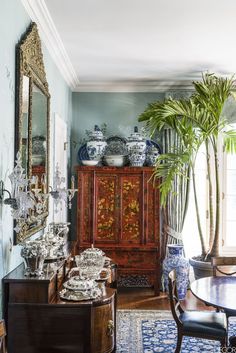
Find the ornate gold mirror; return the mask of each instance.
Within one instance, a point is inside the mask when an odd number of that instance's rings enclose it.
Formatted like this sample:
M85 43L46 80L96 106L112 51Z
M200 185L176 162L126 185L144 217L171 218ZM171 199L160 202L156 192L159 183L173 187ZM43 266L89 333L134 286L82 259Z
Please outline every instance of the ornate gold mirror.
M16 136L15 152L20 152L22 165L29 180L34 176L37 176L37 181L32 192L33 197L38 201L44 197L48 190L49 160L49 119L50 97L44 66L40 39L36 24L32 23L27 31L23 36L20 42L17 46L16 53ZM39 203L34 208L25 222L19 222L15 226L15 243L21 242L36 232L45 227L48 214L48 201L44 200L43 205ZM42 190L42 179L45 187Z

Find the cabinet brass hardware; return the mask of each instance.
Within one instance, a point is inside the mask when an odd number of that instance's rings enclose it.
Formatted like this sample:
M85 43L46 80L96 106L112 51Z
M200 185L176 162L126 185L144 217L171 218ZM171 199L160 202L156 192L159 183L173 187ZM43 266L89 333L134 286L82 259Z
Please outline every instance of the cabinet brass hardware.
M113 320L109 320L107 326L107 336L112 336L114 333L114 324Z

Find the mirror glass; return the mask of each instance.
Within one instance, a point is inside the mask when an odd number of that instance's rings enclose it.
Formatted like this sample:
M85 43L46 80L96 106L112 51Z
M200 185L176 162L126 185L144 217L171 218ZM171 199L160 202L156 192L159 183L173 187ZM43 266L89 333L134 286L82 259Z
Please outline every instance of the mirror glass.
M22 164L28 179L32 180L32 176L37 176L37 182L29 183L30 192L34 201L34 205L30 210L29 214L25 220L17 220L14 228L15 232L14 243L19 243L23 241L33 234L42 229L46 226L46 219L48 215L48 186L49 164L49 120L50 96L44 66L41 43L36 24L32 23L27 31L23 36L16 49L16 118L15 153L20 152Z
M33 82L32 93L32 162L31 160L32 168L32 176L38 176L39 184L41 187L41 180L44 173L46 173L46 164L47 146L46 142L47 138L47 97Z
M23 75L22 97L22 126L21 141L22 147L21 152L22 156L22 166L25 170L26 174L28 174L28 161L29 141L28 135L29 127L29 77Z

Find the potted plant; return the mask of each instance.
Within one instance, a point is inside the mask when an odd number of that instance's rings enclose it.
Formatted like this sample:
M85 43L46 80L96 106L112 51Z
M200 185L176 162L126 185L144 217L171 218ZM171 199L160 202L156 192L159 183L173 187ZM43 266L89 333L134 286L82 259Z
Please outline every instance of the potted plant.
M144 112L139 116L139 121L145 121L152 134L167 128L173 129L179 138L179 146L169 153L165 153L159 156L156 164L154 173L155 177L161 178L160 189L162 206L166 204L168 194L173 191L173 181L176 174L184 178L192 178L198 230L201 244L201 255L196 259L205 262L209 262L211 257L219 255L220 219L220 187L219 174L218 145L219 139L222 139L226 151L231 153L236 151L236 131L231 128L228 121L222 114L223 108L225 103L230 96L234 96L233 88L234 83L232 78L227 78L219 77L213 74L206 73L202 75L202 81L192 82L195 90L190 98L178 100L169 98L161 102L157 102L150 104ZM209 234L203 234L199 212L195 174L195 163L198 151L203 144L205 145L208 180L209 222Z

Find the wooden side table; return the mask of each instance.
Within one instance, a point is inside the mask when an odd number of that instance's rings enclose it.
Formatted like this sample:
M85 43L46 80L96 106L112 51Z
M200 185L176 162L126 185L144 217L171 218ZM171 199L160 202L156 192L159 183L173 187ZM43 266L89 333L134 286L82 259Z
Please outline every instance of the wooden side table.
M45 274L45 277L25 277L23 264L3 278L4 302L4 311L7 324L8 342L8 353L18 353L20 348L20 353L57 353L61 352L65 353L110 353L115 350L116 340L116 290L111 288L106 288L106 293L103 297L92 300L76 302L60 300L56 291L57 273Z

